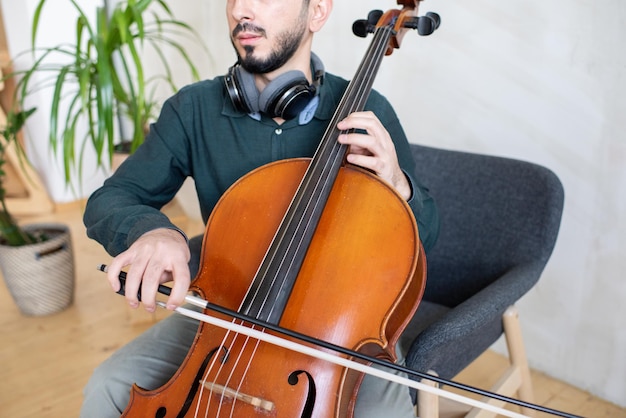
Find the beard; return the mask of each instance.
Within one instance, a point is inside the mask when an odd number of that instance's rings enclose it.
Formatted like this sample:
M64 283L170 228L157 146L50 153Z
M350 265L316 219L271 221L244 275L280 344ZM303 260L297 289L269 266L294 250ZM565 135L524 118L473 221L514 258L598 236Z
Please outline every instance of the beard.
M242 56L236 48L239 63L248 72L254 74L265 74L276 70L280 68L293 57L301 43L306 31L306 21L301 13L301 17L291 30L287 30L279 34L277 38L276 45L267 57L263 58L255 56L255 46L244 46L244 56ZM267 32L264 29L252 24L246 22L235 27L231 41L235 48L233 40L239 32L244 31L253 32L265 37Z

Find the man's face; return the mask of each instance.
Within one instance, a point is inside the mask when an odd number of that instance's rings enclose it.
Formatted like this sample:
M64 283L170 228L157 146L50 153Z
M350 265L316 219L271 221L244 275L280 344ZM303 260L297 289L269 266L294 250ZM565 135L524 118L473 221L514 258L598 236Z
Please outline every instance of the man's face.
M231 41L236 51L242 65L248 72L261 74L271 72L283 66L294 54L300 45L307 30L308 10L308 1L296 0L227 0L227 13L231 35Z

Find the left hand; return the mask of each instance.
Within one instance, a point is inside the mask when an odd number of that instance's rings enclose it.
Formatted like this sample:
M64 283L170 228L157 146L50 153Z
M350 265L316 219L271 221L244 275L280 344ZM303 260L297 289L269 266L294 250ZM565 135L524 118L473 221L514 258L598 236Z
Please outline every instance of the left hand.
M384 180L393 186L400 195L407 201L411 196L411 188L407 179L399 165L394 144L388 132L373 112L365 111L353 113L337 124L337 129L344 130L357 129L366 131L366 134L352 133L339 135L338 141L349 146L347 161L352 164L371 170Z

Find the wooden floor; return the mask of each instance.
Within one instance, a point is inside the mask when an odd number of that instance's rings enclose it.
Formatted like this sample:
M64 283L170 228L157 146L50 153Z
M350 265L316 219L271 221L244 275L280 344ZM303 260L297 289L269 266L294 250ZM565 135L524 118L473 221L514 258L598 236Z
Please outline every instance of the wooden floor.
M167 313L161 311L154 317L141 311L132 311L126 307L122 298L111 292L103 274L95 270L98 264L110 262L110 258L98 244L86 238L81 219L82 208L76 203L57 208L56 214L23 221L55 221L67 224L72 232L76 263L76 279L75 302L67 310L48 317L26 317L21 315L3 283L0 290L0 417L20 418L25 417L77 417L82 398L81 391L94 368L114 351ZM596 398L580 390L549 378L538 372L532 372L537 402L542 405L587 417L602 418L626 417L626 409L622 409ZM495 373L505 367L506 360L494 352L487 352L456 380L487 389L493 382ZM169 213L179 226L192 235L203 230L201 223L188 221L174 206Z

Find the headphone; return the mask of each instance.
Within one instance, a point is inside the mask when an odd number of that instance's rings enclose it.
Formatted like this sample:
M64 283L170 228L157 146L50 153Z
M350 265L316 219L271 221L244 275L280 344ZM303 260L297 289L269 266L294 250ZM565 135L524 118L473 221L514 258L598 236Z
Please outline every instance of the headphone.
M303 72L296 70L290 70L271 81L260 94L255 85L254 75L245 70L238 62L228 69L228 74L224 76L225 87L235 108L246 113L262 112L273 118L278 117L285 119L291 119L297 116L316 95L324 75L324 70L322 62L315 54L311 52L311 61L313 69L313 83L310 85Z

